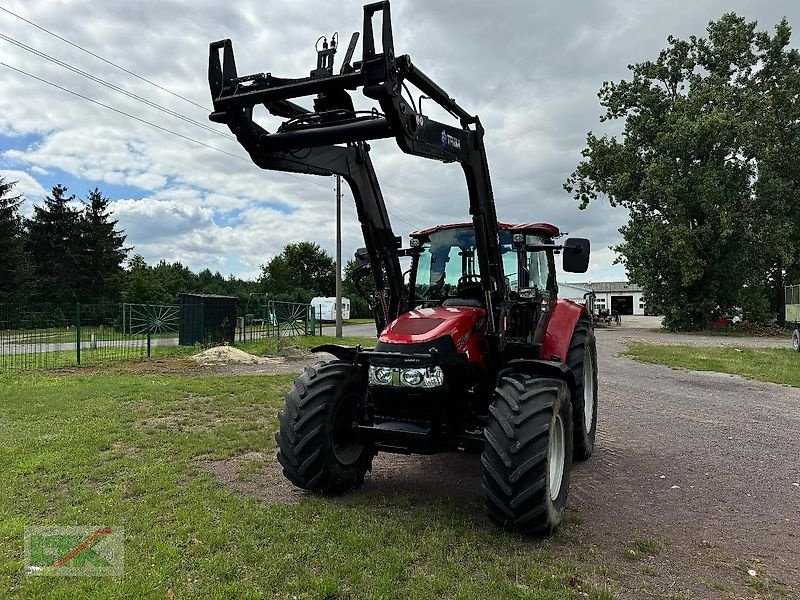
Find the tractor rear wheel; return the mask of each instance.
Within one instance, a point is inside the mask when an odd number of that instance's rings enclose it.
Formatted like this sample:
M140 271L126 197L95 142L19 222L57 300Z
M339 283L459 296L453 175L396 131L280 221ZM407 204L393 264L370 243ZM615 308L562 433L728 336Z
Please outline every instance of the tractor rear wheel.
M792 346L795 351L800 352L800 329L794 329L792 336Z
M591 456L595 441L598 405L597 392L597 356L595 336L589 319L581 318L576 325L567 355L566 365L570 367L575 377L576 387L576 396L573 401L574 417L574 451L573 456L576 461L582 461L587 459Z
M360 486L367 471L371 469L374 450L357 439L354 428L357 413L366 389L366 383L360 370L348 362L332 361L306 368L303 374L295 380L293 389L285 395L284 409L279 413L280 428L275 437L278 444L277 460L282 465L284 475L295 485L305 490L328 495L339 494Z
M502 377L489 410L489 420L485 430L486 441L481 459L483 467L482 479L488 517L502 527L533 535L549 535L561 523L567 499L572 459L572 411L568 388L564 380L534 377L516 373Z

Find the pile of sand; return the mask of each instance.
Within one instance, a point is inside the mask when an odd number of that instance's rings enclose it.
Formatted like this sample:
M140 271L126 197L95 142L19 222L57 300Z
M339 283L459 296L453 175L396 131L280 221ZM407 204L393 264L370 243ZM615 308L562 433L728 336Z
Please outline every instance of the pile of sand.
M198 364L205 365L238 364L265 364L279 361L279 359L272 358L260 357L253 355L231 346L216 346L208 349L190 358Z

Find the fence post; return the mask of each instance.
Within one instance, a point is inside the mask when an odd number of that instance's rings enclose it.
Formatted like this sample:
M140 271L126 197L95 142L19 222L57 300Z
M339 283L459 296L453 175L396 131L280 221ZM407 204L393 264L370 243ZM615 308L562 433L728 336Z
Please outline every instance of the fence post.
M151 356L151 332L149 328L148 327L147 338L147 357L150 358Z
M76 311L75 315L76 327L76 353L77 365L81 365L81 309L80 302L76 302Z

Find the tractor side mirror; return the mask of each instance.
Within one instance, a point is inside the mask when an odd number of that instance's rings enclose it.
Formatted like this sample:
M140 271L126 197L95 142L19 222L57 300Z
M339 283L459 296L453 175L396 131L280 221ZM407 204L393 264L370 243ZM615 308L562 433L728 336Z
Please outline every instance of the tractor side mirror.
M356 270L360 270L366 268L370 266L369 257L368 253L366 248L358 248L355 253L354 257L355 261L355 266Z
M578 273L585 273L588 268L590 253L590 243L588 239L580 238L568 238L563 246L563 269L565 272Z

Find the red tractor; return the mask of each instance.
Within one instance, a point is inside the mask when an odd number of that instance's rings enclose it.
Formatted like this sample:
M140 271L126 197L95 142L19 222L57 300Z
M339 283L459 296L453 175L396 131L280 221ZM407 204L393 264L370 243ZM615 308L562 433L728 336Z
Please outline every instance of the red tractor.
M403 55L394 56L389 1L365 5L361 60L351 63L359 35L353 34L340 71L333 73L336 37L318 47L317 66L308 77L289 79L267 73L238 77L230 40L211 43L209 81L215 110L210 119L227 125L260 168L318 175L342 175L351 187L366 245L356 253L358 277L370 274L375 288L364 293L373 305L379 337L374 349L328 345L315 348L336 358L306 369L288 393L277 433L278 459L287 478L300 488L322 494L340 494L360 486L377 452L404 453L470 452L481 455L486 508L491 519L503 527L531 534L550 534L561 521L566 503L572 462L590 457L593 448L597 413L596 347L591 319L584 306L557 298L555 255L561 254L565 272L586 272L589 258L589 240L574 237L559 244L560 230L544 222L514 225L497 222L481 123ZM394 235L369 154L367 140L393 137L405 153L462 165L469 193L471 222L434 227L411 234L409 248L402 249ZM458 120L458 126L438 122L421 113L406 85L411 84ZM252 119L253 107L259 104L285 121L271 134ZM349 91L359 89L379 106L367 111L355 110ZM376 50L372 21L377 12L382 17L381 48ZM411 266L407 283L400 266L400 257L410 257ZM313 111L291 101L313 95Z

